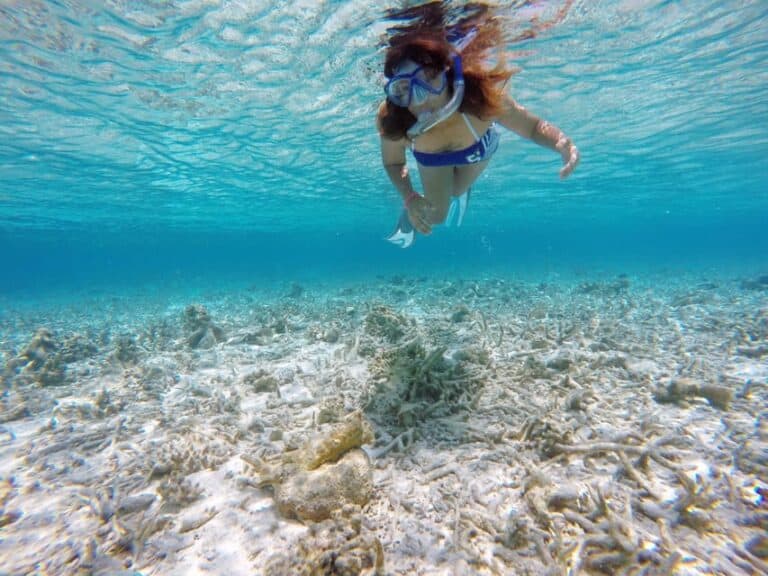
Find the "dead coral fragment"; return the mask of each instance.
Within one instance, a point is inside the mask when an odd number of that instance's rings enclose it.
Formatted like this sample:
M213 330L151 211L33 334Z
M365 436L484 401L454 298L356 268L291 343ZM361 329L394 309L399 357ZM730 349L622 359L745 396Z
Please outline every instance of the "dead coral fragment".
M363 419L361 412L357 411L348 416L344 422L334 427L328 432L309 441L302 447L297 461L306 470L314 470L323 464L337 461L342 455L351 450L374 441L374 434L368 422Z
M124 366L129 365L135 365L139 363L141 353L141 349L136 342L135 337L130 334L123 334L116 339L115 348L111 356Z
M156 499L156 495L149 493L140 494L126 497L118 502L117 511L118 514L131 514L145 510L151 506Z
M336 396L323 398L320 402L317 413L317 424L325 424L338 422L343 415L344 409L344 403L342 399Z
M467 306L462 304L457 307L451 315L450 320L454 323L459 323L467 321L471 315L471 311Z
M198 484L194 484L177 473L173 473L162 481L157 489L158 493L161 497L163 502L162 507L164 511L177 511L197 501L203 495L204 491L202 487Z
M10 422L22 419L28 417L31 413L26 404L22 401L18 404L14 404L4 399L0 401L0 424L4 424Z
M768 441L757 438L753 438L745 441L735 455L735 462L737 467L744 472L756 475L757 477L768 478Z
M65 365L58 351L60 346L54 339L52 332L45 328L39 328L22 353L8 362L5 371L7 376L13 376L17 371L21 370L33 380L44 386L60 385L65 383Z
M58 344L54 341L52 332L46 328L40 328L36 332L31 341L28 343L23 352L9 363L10 368L22 367L34 371L41 369L49 358L58 348Z
M191 348L211 348L224 339L224 332L221 328L214 324L207 309L203 305L195 304L187 307L184 312L184 323L186 331L190 334L187 341Z
M346 417L344 421L330 427L306 441L299 449L286 452L276 457L262 461L243 454L242 459L255 467L260 477L259 485L277 485L298 471L312 471L324 464L336 462L346 453L363 445L374 441L374 436L370 425L363 417L359 410Z
M281 576L285 574L300 576L371 576L384 574L384 557L383 548L379 540L362 526L362 520L358 507L347 506L342 510L336 511L330 519L311 527L309 534L304 538L300 539L290 553L277 555L268 560L265 572L266 576Z
M208 508L203 511L196 511L185 514L181 519L179 523L178 532L182 534L188 532L196 530L211 520L218 514L218 510L214 508Z
M211 439L202 434L191 432L171 435L161 443L153 443L150 462L151 466L150 478L162 476L171 473L176 473L185 476L204 469L215 469L231 456L231 447L219 439Z
M277 378L263 370L259 370L243 377L242 382L246 386L251 387L253 391L257 393L266 392L274 392L278 390L279 383Z
M379 305L373 307L366 317L364 322L366 334L386 339L390 342L394 343L401 339L404 334L411 323L407 317L395 313L390 307Z
M102 389L96 396L94 400L86 399L69 398L60 400L53 409L52 413L58 420L73 420L105 418L107 416L117 413L123 409L124 405L123 401L113 402L112 396L108 390Z
M630 285L630 281L625 274L621 274L612 282L605 283L597 282L584 282L575 288L574 293L583 295L592 294L605 297L616 296L627 291Z
M724 410L728 408L729 404L732 399L732 391L725 387L713 385L700 385L690 379L684 378L671 381L665 386L662 385L658 387L654 395L657 402L664 403L680 403L691 397L703 397L713 406Z
M524 442L530 442L534 444L538 452L547 458L552 457L558 454L560 450L560 446L571 444L573 430L569 427L550 418L534 416L527 419L518 434L518 439Z
M368 403L367 411L379 415L399 426L407 428L430 416L447 416L467 407L483 382L480 370L473 369L474 361L483 362L488 355L467 353L456 354L452 360L445 357L446 347L440 347L428 352L419 341L413 341L403 346L386 351L375 360L370 369L378 385Z
M72 363L92 357L98 353L97 347L89 340L84 336L80 334L73 334L64 340L59 354L63 362L68 363Z

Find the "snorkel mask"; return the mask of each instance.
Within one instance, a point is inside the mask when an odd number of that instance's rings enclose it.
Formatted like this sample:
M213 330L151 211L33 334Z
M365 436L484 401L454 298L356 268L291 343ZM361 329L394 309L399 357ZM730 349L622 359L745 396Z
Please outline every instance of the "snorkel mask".
M417 65L411 72L400 72L394 75L387 83L384 89L388 99L398 107L407 107L411 104L419 105L424 103L431 95L440 95L445 89L447 81L445 71L440 73L441 78L439 86L434 85L426 73L425 68Z
M449 101L440 109L433 111L426 111L418 116L417 122L410 127L407 132L408 137L412 139L426 132L450 116L458 109L462 102L465 88L461 56L457 54L453 58L454 71L453 94Z
M448 30L448 41L453 49L453 93L449 101L440 109L433 111L426 111L420 114L416 122L407 131L408 137L412 139L428 131L454 113L461 105L465 90L461 52L478 35L478 30L474 27L467 30L457 26ZM397 106L407 107L411 102L418 104L422 103L432 94L441 94L445 88L446 80L446 75L444 71L442 85L439 89L431 84L425 76L420 76L422 68L418 67L407 74L396 74L387 83L385 91L389 100Z
M447 76L445 71L441 72L442 80L439 87L434 85L425 74L424 67L418 66L411 71L395 74L387 83L384 90L390 102L399 107L407 107L412 103L418 105L423 103L432 95L439 95L444 91L447 83ZM450 100L440 109L433 111L426 111L419 115L417 122L408 130L408 136L413 138L429 130L455 112L463 100L465 82L463 76L462 61L460 55L456 54L453 59L454 71L453 94Z

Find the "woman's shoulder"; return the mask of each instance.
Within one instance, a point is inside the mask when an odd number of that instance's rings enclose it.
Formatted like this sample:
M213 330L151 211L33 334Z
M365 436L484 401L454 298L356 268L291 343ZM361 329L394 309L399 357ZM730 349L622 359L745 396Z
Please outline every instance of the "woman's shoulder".
M384 129L383 122L387 114L387 110L386 101L384 100L379 104L375 118L375 122L377 130L383 135L384 133Z
M386 104L386 100L382 100L377 108L376 117L376 121L377 127L381 127L382 118L386 115L387 111Z
M524 113L526 109L520 104L509 94L505 93L502 98L500 103L501 113L502 116L510 114L519 114Z

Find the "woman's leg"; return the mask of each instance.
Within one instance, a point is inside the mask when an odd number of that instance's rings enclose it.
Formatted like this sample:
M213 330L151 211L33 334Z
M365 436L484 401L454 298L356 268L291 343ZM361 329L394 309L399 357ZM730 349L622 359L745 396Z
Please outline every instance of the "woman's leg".
M461 196L469 189L488 165L489 160L484 160L486 161L468 165L458 166L454 168L454 187L453 196Z
M431 167L419 166L420 175L426 198L432 206L430 217L433 224L439 224L445 221L449 208L452 196L460 196L466 192L487 166L488 160L478 163L452 167Z
M437 224L442 223L445 219L447 214L454 185L454 167L450 166L440 167L431 167L419 166L419 170L425 197L429 201L431 208L429 214L429 218L432 224Z

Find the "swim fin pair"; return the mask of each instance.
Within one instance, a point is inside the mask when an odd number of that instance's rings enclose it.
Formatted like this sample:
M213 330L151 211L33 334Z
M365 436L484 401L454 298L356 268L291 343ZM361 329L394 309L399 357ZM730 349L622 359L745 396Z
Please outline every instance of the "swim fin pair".
M415 240L416 232L408 217L407 209L403 209L401 213L395 229L391 235L385 239L402 248L407 248L411 246ZM471 188L462 195L458 197L452 197L447 216L444 224L448 227L457 227L461 226L467 209L471 193Z

